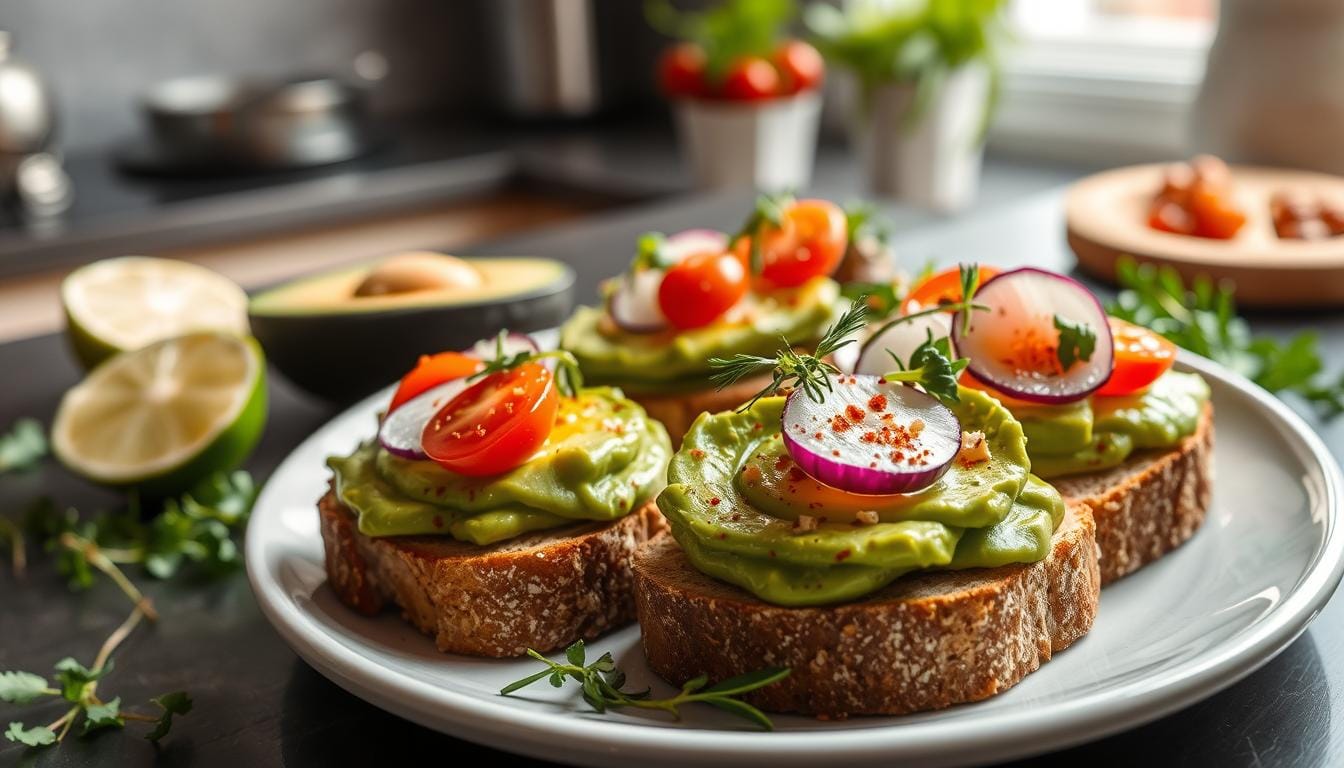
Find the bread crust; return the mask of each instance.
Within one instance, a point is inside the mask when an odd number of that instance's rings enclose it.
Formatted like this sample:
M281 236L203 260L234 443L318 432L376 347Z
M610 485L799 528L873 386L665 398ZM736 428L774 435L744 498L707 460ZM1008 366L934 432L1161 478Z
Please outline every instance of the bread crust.
M721 390L715 390L707 379L706 389L683 393L667 394L642 394L625 392L626 396L642 406L650 417L660 422L667 428L674 449L679 448L683 437L697 417L704 412L714 413L736 409L760 392L772 379L768 376L746 378Z
M653 502L611 523L591 522L523 536L485 547L438 536L370 537L359 532L355 514L330 490L318 503L329 584L344 604L366 615L374 615L393 603L407 620L433 639L443 652L495 657L520 656L529 648L544 652L564 647L580 638L589 639L635 620L631 557L638 547L667 527Z
M1086 505L1071 505L1054 536L1049 556L1035 564L909 575L860 601L832 606L792 608L769 604L736 587L710 578L693 568L671 535L662 535L642 547L635 556L636 596L646 658L654 672L677 685L704 673L713 681L770 666L790 667L790 676L745 698L767 711L803 713L831 719L863 714L904 714L984 699L1010 687L1089 631L1096 615L1100 585L1093 521Z
M1213 453L1214 441L1213 407L1211 403L1203 409L1195 432L1172 450L1136 452L1119 466L1099 472L1050 480L1069 503L1083 503L1089 507L1096 522L1102 584L1106 585L1158 559L1190 539L1204 522L1212 496L1214 465Z

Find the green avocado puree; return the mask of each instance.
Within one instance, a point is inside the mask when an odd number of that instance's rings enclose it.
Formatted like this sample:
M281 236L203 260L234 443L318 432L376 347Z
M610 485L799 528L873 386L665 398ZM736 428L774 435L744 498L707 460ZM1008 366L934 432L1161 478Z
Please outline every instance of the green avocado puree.
M497 542L535 530L557 527L584 520L615 520L644 504L662 488L671 447L665 429L617 389L601 387L582 390L577 398L562 398L555 427L540 451L524 465L499 476L479 478L453 473L430 461L399 459L380 448L375 440L364 444L347 457L329 457L338 497L358 515L360 532L373 536L440 534L482 545Z
M575 355L588 382L616 385L636 394L674 393L707 388L710 358L744 354L773 355L784 339L800 345L819 338L841 310L838 285L828 278L818 277L796 288L749 296L723 319L702 328L649 334L626 333L615 326L603 308L580 307L561 329L560 347Z
M792 465L779 434L784 397L764 398L745 411L700 415L669 465L667 486L657 501L692 564L704 573L742 587L766 601L782 605L816 605L856 599L914 570L983 567L1040 560L1047 554L1051 536L1064 514L1064 503L1056 490L1030 474L1022 427L1002 405L983 392L961 388L960 401L952 406L965 430L985 433L991 458L969 465L958 458L938 481L916 493L878 496L855 495L819 484ZM876 523L860 522L858 512L876 513ZM797 523L804 515L817 525L810 530Z
M1013 413L1021 422L1027 437L1032 470L1042 477L1050 478L1101 470L1119 465L1135 450L1172 448L1196 430L1200 414L1210 395L1207 383L1196 374L1168 371L1143 392L1121 397L1092 397L1078 402L1055 406L1038 405L1012 406Z

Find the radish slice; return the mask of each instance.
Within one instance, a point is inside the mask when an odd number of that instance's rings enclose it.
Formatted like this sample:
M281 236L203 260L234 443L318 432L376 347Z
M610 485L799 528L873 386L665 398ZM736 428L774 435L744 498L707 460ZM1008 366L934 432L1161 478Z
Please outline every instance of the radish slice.
M1027 267L999 274L983 284L975 296L975 302L990 309L971 311L969 330L963 333L963 314L954 317L953 338L957 352L969 359L968 372L976 379L1015 398L1038 403L1064 403L1082 399L1106 382L1113 369L1113 343L1105 311L1092 293L1074 279L1053 272ZM1086 324L1097 336L1091 359L1076 361L1064 371L1057 357L1059 333L1054 324L1056 316L1073 324Z
M864 342L860 350L854 369L855 373L879 376L898 369L892 358L893 353L904 364L908 362L914 350L932 334L934 340L951 335L951 314L940 312L897 323Z
M391 454L406 459L425 459L426 455L421 446L421 439L425 426L439 410L468 386L468 377L463 377L436 386L409 400L386 416L380 427L378 436L381 446Z
M646 268L622 275L615 290L608 299L608 311L616 325L626 332L640 334L658 333L671 327L659 306L658 292L667 270L658 268ZM690 256L706 252L723 252L728 246L727 234L707 229L691 229L674 234L664 241L660 256L669 265L678 263Z
M724 232L708 229L691 229L682 231L668 237L664 242L662 254L667 263L677 263L694 254L706 252L722 253L728 246L728 237Z
M525 334L515 332L511 332L506 335L504 342L504 355L509 356L524 352L541 352L541 347L533 338ZM496 337L480 339L463 353L487 361L493 359L497 354Z
M782 432L786 447L798 467L825 485L860 494L907 493L927 487L944 474L960 449L961 427L955 414L931 396L907 386L885 382L879 376L839 374L831 376L832 391L828 392L824 403L817 403L799 389L789 395L782 417Z

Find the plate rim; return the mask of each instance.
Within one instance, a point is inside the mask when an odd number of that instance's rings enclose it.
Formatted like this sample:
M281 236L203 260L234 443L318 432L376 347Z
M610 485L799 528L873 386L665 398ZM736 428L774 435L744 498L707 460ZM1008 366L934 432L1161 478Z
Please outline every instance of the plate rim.
M936 720L885 727L770 732L682 728L594 719L579 712L541 713L516 707L506 699L486 700L435 685L378 665L359 655L305 616L266 566L264 540L248 534L244 555L249 581L264 616L300 657L342 688L392 713L445 733L506 751L546 758L616 764L636 755L650 763L706 759L794 765L842 755L851 760L907 758L949 765L984 759L1004 760L1058 749L1094 740L1150 722L1226 688L1265 664L1297 638L1330 600L1344 575L1344 534L1341 530L1340 505L1344 474L1321 438L1283 402L1224 366L1182 350L1178 359L1182 367L1218 380L1258 406L1290 441L1299 462L1318 468L1323 482L1318 495L1308 490L1308 505L1325 509L1323 539L1304 577L1258 626L1212 646L1167 672L1164 683L1153 685L1144 677L1103 692L1088 692L1045 709L1038 707L999 713L987 721ZM271 475L278 478L302 447L323 437L333 424L387 396L381 391L342 411L291 451ZM273 485L268 479L255 508L263 511ZM560 755L548 744L561 737L572 751Z

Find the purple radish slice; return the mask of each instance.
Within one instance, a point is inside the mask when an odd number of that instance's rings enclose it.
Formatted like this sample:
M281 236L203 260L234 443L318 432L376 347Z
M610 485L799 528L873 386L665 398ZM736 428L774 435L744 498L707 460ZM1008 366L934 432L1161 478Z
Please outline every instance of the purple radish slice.
M531 337L525 334L516 332L509 332L504 338L504 355L509 356L524 352L541 352L540 345ZM492 337L482 339L476 342L469 348L462 353L484 360L493 360L497 352L497 339Z
M892 358L893 353L904 364L908 363L913 352L932 335L934 340L951 335L951 313L939 312L896 323L865 341L861 347L853 371L858 374L881 375L898 369Z
M387 415L380 426L378 437L381 446L390 453L401 458L417 460L425 459L426 455L421 446L421 439L425 426L438 411L468 386L468 377L462 377L436 386L409 400Z
M955 414L934 398L909 386L886 382L877 376L843 374L830 376L832 388L823 403L817 403L799 389L789 394L782 416L782 436L789 454L799 468L823 484L858 494L908 493L928 487L945 473L961 447L961 426Z
M975 295L975 303L989 308L970 312L969 330L964 327L961 312L953 319L953 341L958 354L969 359L968 373L979 381L1013 397L1031 402L1055 404L1077 401L1089 395L1107 381L1113 369L1113 344L1106 313L1094 295L1083 285L1069 277L1041 269L1027 267L999 274L983 284ZM1054 324L1056 316L1073 324L1085 324L1096 336L1095 348L1088 361L1077 360L1064 371L1057 355L1059 333Z
M615 290L610 296L608 302L608 312L618 327L629 333L642 334L656 333L668 329L669 323L658 303L658 292L665 274L664 270L650 268L621 276Z

